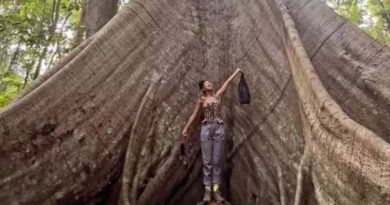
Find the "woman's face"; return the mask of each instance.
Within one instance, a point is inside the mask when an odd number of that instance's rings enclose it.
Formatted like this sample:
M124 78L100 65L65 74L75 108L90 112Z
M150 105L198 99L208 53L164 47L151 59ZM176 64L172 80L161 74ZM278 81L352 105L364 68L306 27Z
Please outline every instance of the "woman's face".
M213 88L213 84L209 81L205 81L204 84L204 89L207 90L212 90Z

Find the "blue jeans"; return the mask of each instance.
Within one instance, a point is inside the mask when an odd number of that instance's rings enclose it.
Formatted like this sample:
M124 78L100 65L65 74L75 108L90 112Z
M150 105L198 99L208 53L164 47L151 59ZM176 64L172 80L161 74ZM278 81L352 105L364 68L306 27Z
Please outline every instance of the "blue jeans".
M225 135L224 127L223 123L213 122L203 122L201 129L200 138L202 154L203 174L203 183L206 187L212 184L220 184L221 181L222 163L224 149Z

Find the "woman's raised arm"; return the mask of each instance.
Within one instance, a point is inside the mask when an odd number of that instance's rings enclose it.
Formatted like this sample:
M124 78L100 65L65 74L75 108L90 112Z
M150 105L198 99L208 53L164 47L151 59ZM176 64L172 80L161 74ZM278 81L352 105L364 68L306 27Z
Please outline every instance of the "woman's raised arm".
M224 82L220 89L219 88L217 92L216 93L216 94L218 97L222 97L222 96L225 92L226 91L228 86L231 81L235 76L236 75L240 72L241 72L241 69L239 68L237 68L233 74Z

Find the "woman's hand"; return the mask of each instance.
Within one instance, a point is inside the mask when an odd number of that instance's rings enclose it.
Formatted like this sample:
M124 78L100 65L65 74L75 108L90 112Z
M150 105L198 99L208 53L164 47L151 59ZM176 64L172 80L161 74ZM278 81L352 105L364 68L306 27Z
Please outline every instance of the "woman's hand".
M181 138L183 142L187 141L188 139L188 133L186 129L184 129L181 134Z
M219 88L216 94L221 97L225 92L229 84L233 79L239 72L243 72L242 71L238 66L237 68L231 76L225 81L221 87L222 88Z

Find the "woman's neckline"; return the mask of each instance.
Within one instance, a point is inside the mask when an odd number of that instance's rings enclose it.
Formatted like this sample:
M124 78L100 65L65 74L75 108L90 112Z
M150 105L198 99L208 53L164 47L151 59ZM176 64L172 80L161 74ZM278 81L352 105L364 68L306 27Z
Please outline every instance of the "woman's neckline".
M208 105L212 105L214 103L219 103L220 101L220 100L216 94L215 93L211 96L215 97L216 100L214 100L210 102L206 102L206 96L203 96L204 99L203 106L206 105L207 106Z

